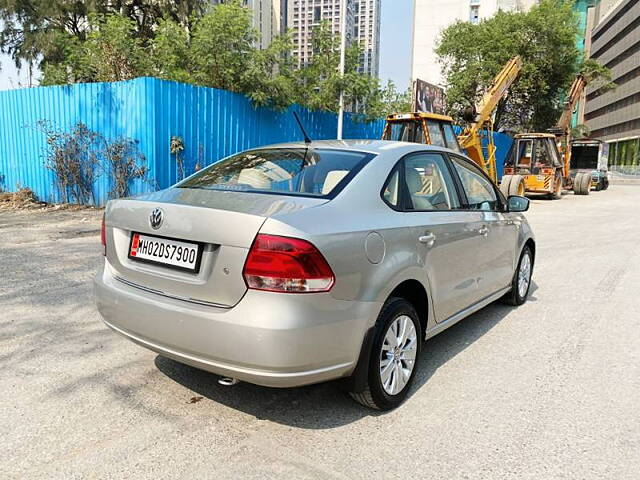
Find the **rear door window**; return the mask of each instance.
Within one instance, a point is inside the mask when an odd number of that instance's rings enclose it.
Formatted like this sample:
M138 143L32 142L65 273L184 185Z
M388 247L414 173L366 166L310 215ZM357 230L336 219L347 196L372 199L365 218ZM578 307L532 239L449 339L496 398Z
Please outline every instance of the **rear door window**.
M406 158L404 162L404 181L408 195L406 206L407 210L423 211L428 210L448 210L459 207L459 204L453 180L442 155L434 153L419 153Z
M246 191L322 197L332 197L340 191L374 155L363 152L327 149L261 149L239 153L212 165L193 175L176 186L180 188L193 188L219 190Z

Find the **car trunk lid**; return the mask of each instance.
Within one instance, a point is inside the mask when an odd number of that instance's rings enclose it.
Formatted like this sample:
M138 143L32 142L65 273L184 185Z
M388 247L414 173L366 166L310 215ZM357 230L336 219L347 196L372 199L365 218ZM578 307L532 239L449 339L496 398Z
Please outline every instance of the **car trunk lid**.
M249 249L256 235L267 217L309 208L327 202L322 199L242 192L176 188L166 190L134 199L117 200L109 202L106 212L107 258L114 276L131 285L168 296L199 303L228 307L235 305L245 293L246 286L241 272ZM162 264L144 262L130 257L131 239L134 233L199 244L202 252L198 270L194 272L181 270ZM156 229L152 228L150 218L152 212L159 208L162 213L162 224Z

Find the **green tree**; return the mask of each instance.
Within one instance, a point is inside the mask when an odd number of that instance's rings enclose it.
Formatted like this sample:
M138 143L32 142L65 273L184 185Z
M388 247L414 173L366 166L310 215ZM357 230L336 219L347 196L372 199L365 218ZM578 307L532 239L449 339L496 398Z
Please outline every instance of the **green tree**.
M3 26L0 36L0 51L10 54L18 66L25 62L41 68L65 60L69 44L85 42L94 26L89 18L93 15L119 15L130 20L136 37L145 45L154 37L157 26L162 18L173 20L187 30L191 30L193 21L204 12L210 3L206 0L185 0L165 1L129 0L0 0L0 16ZM60 37L64 33L64 42Z
M343 93L345 104L369 116L368 106L376 104L379 100L380 92L378 79L358 72L358 67L361 50L358 44L353 44L346 49L345 56L345 64L344 75L340 75L339 69L340 61L340 38L332 33L330 25L325 21L315 27L312 36L312 46L313 54L310 60L299 68L294 76L294 97L296 102L315 110L338 111L340 94Z
M365 118L372 118L388 113L390 107L402 97L394 88L381 89L377 79L357 72L361 50L356 43L347 49L344 76L339 73L339 37L333 34L328 23L320 24L313 32L313 58L299 68L294 68L291 52L293 46L289 33L275 38L266 49L257 49L259 34L252 24L252 12L238 0L233 0L205 8L202 1L153 2L138 0L76 2L68 0L40 1L0 0L0 15L7 20L0 39L0 47L11 53L17 61L28 57L30 61L37 61L43 73L42 84L46 85L82 82L115 81L150 75L160 78L223 89L244 94L256 104L284 108L296 102L316 110L338 111L339 94L343 93L347 108L364 114Z
M378 90L376 95L371 99L369 104L366 119L381 118L391 113L406 112L410 112L412 105L412 89L408 88L404 91L399 91L392 80L388 80L386 85L382 88Z
M292 74L287 55L292 45L288 35L275 37L269 46L263 50L256 48L258 33L252 26L251 12L237 1L216 5L193 23L192 30L188 31L172 19L161 21L155 37L151 43L150 56L153 67L153 75L161 78L192 83L246 94L257 105L270 105L281 109L292 103Z
M153 74L164 79L189 83L193 82L191 66L189 59L190 36L188 31L182 26L173 20L164 20L163 18L160 22L149 52L153 70Z
M496 112L496 128L508 128L523 131L540 131L553 126L559 116L567 90L576 74L582 69L582 60L574 42L578 32L577 19L572 9L572 2L560 0L542 0L540 4L523 13L499 11L495 16L476 25L465 22L457 22L443 31L436 52L443 66L446 81L448 106L453 115L457 117L464 107L476 102L507 61L515 55L520 55L524 63L519 77L511 87L508 95L499 105Z
M97 16L91 15L89 21L91 29L83 43L74 37L63 33L58 33L55 38L59 47L65 49L62 61L44 64L42 84L48 84L71 83L81 81L90 81L105 82L126 80L141 76L148 75L151 70L151 63L141 39L135 35L135 23L128 18L120 15Z

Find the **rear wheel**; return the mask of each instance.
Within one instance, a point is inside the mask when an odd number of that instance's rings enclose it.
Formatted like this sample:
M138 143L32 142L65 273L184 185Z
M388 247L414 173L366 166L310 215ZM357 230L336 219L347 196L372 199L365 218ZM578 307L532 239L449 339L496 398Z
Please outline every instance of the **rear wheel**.
M509 184L509 195L513 195L524 196L525 194L525 180L523 176L519 175L514 175L511 180Z
M591 173L587 172L583 174L582 181L582 194L584 195L588 195L590 194L591 186Z
M607 176L605 175L603 178L603 190L607 190L609 187L609 180Z
M584 177L584 172L580 172L575 175L575 176L573 180L573 188L574 194L579 195L584 195L583 191Z
M533 256L529 246L525 246L522 251L515 274L512 280L511 289L503 298L506 303L515 306L521 305L525 303L529 292L533 267Z
M415 375L416 365L420 354L422 337L420 323L416 312L411 303L401 298L390 298L383 307L378 318L369 363L367 382L365 389L361 392L350 392L351 397L359 403L367 407L380 410L388 410L398 407L406 397Z

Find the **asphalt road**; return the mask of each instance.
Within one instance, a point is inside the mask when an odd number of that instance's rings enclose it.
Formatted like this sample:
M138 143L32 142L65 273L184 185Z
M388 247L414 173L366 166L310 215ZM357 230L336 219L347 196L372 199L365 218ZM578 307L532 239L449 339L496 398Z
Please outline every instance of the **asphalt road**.
M218 386L217 377L157 356L116 335L102 324L93 305L91 279L101 257L98 232L100 212L0 213L0 478L280 478L581 479L639 479L640 468L640 186L613 186L609 191L578 197L569 194L559 201L535 200L528 215L537 235L538 255L530 301L519 309L493 304L426 343L415 386L405 404L394 412L378 414L359 407L330 384L280 391L244 384L233 387Z

